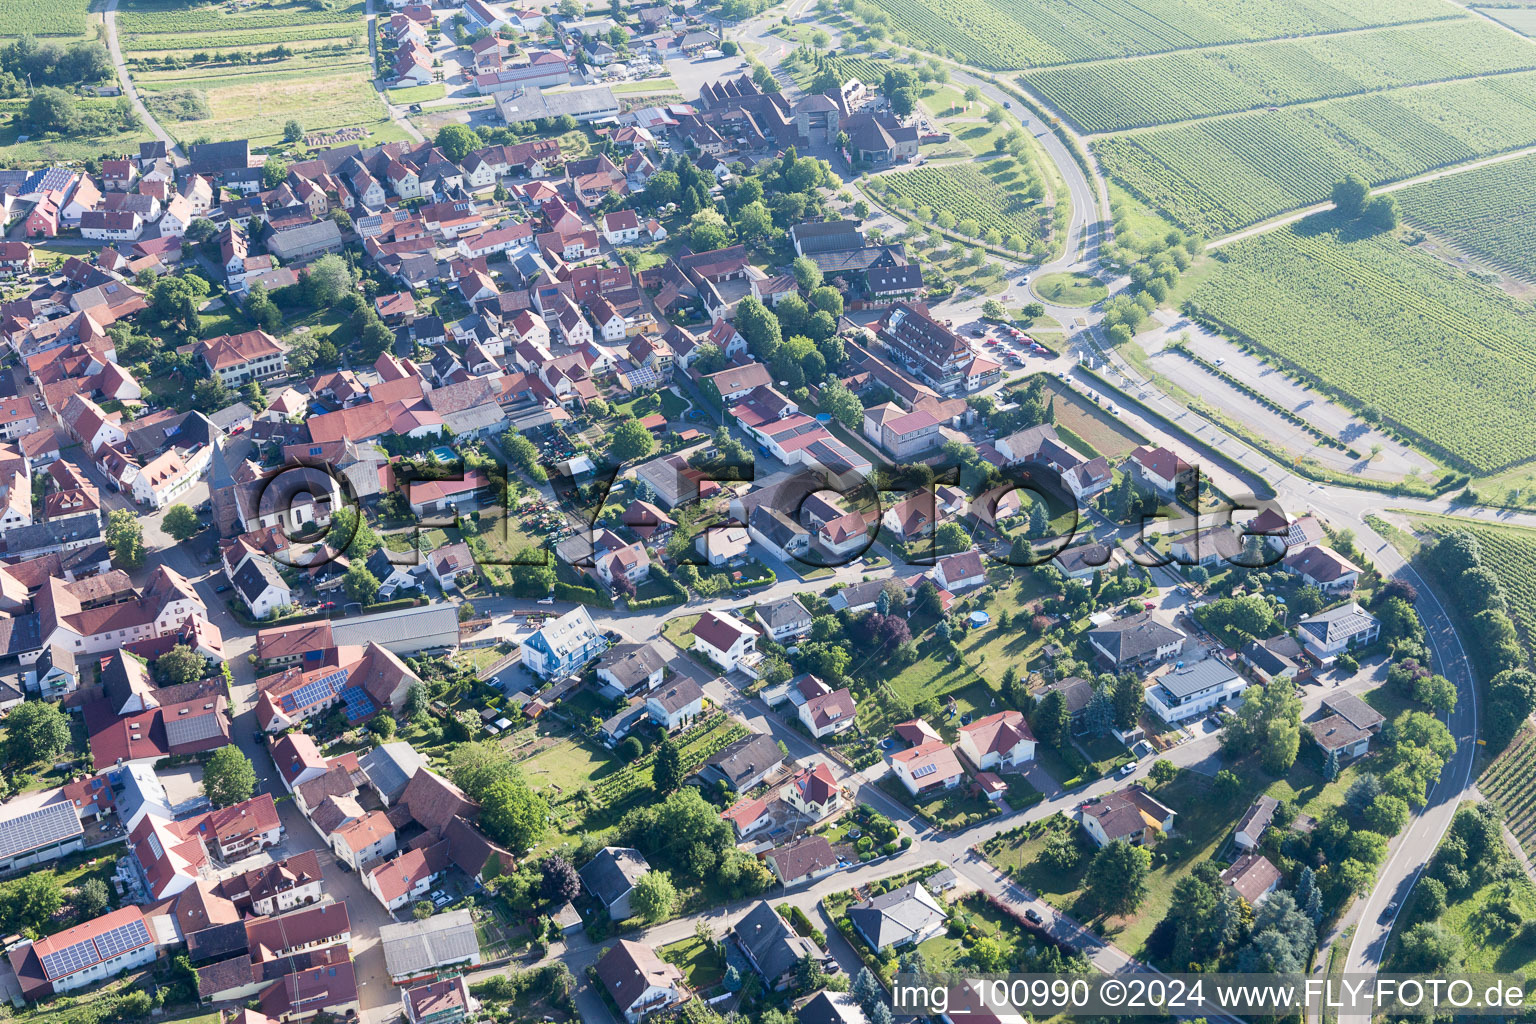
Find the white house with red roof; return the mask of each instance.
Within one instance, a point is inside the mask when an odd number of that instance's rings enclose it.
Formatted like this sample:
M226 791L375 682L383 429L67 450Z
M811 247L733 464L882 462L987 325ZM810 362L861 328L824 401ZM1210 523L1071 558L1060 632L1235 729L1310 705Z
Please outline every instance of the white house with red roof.
M842 805L840 789L836 780L827 764L821 761L813 767L801 769L781 790L781 797L791 807L819 821L836 812Z
M982 771L1002 767L1016 767L1034 760L1036 739L1022 713L1016 710L1006 710L988 716L961 727L958 745L961 751Z
M952 592L980 585L985 582L985 570L980 551L974 548L968 551L946 556L939 560L933 572L934 582L943 589Z
M1139 479L1164 495L1172 495L1192 467L1173 452L1163 447L1138 446L1127 458L1126 463Z
M855 721L855 702L850 690L845 687L838 690L818 695L807 700L799 706L798 716L814 736L819 739L845 731L853 726Z
M615 246L633 243L639 240L641 228L637 215L633 210L627 209L611 212L602 216L600 225L603 237L609 244Z
M1299 576L1304 583L1318 588L1326 593L1346 593L1353 590L1362 571L1360 567L1334 550L1317 545L1309 545L1286 556L1282 562L1286 571Z
M941 740L930 740L905 750L889 755L892 770L911 794L915 796L925 792L955 787L965 776L965 771L953 749Z
M734 671L756 655L755 640L758 633L748 625L728 613L704 612L689 632L694 641L694 649L726 672Z

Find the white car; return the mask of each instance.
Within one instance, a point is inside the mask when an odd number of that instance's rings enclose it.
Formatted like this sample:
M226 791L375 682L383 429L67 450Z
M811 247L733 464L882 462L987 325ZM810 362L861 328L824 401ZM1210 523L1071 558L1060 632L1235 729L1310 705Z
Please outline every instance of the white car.
M1128 776L1134 773L1138 766L1138 762L1132 761L1121 767L1118 774L1123 777Z

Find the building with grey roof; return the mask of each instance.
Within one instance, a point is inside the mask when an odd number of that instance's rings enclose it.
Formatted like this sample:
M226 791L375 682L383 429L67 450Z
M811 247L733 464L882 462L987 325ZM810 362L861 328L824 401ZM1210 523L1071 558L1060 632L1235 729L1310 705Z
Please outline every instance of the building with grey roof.
M578 871L583 885L606 909L611 920L620 921L633 916L630 899L636 883L651 867L639 850L623 847L606 847Z
M853 905L848 910L848 918L858 932L877 951L919 943L943 930L946 923L946 911L920 882L915 882Z
M1304 618L1296 624L1297 634L1311 656L1321 664L1329 664L1340 654L1350 649L1365 646L1375 641L1379 635L1380 625L1377 619L1358 604L1351 602Z
M423 650L450 649L458 645L458 622L456 608L451 604L437 603L393 611L334 620L332 627L333 643L337 646L353 645L362 646L374 642L398 655L409 655Z
M9 873L57 859L83 849L83 829L77 808L72 800L63 800L0 819L0 874Z
M409 743L396 741L382 744L362 756L359 760L359 766L378 795L385 807L390 807L400 798L411 778L421 769L427 766L427 762Z
M474 966L482 961L474 922L468 909L439 914L424 920L381 926L378 936L383 947L388 972L395 982L423 977L445 968Z
M619 102L611 89L605 85L551 92L532 86L516 93L501 93L497 95L497 108L503 120L510 124L568 115L583 123L615 116L620 112Z
M1205 658L1198 661L1180 665L1156 677L1147 689L1145 698L1148 708L1164 721L1175 724L1204 713L1219 705L1229 702L1246 688L1248 682L1223 661L1213 658Z

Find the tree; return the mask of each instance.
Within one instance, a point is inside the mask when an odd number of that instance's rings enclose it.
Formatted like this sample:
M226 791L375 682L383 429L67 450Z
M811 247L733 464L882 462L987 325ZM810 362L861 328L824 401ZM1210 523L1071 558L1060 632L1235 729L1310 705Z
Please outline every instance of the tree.
M1172 762L1165 759L1158 759L1153 764L1149 772L1149 777L1154 784L1161 786L1171 782L1178 774L1178 769Z
M203 786L205 794L215 807L227 807L250 798L256 790L257 778L251 761L238 746L231 744L216 749L205 763L203 773Z
M544 859L541 865L541 877L540 892L545 901L557 906L573 900L580 893L581 887L580 879L574 867L565 857L555 854Z
M1151 862L1151 853L1144 848L1132 845L1122 840L1114 840L1100 849L1091 863L1085 879L1087 889L1098 907L1107 914L1124 915L1134 911L1147 895L1147 878Z
M1364 210L1369 192L1369 185L1357 175L1351 174L1335 184L1332 190L1332 199L1338 211L1347 219L1352 220L1360 216Z
M319 307L328 307L338 304L345 295L352 293L356 279L350 266L343 257L337 254L327 254L314 261L309 267L303 278L307 297L312 305Z
M839 380L833 380L821 388L818 398L821 407L836 420L851 430L859 429L862 423L864 408L860 399L845 385Z
M760 201L755 201L746 204L738 211L735 224L737 236L745 240L761 241L769 237L774 231L771 211Z
M1097 736L1106 735L1114 724L1115 708L1110 686L1096 686L1084 710L1084 723L1088 733Z
M298 142L303 138L304 134L303 128L300 122L296 119L288 119L284 125L284 141L290 143Z
M815 261L805 256L798 256L792 261L791 268L799 288L807 293L822 285L823 277L821 270Z
M1361 217L1368 225L1382 231L1389 231L1397 228L1400 221L1400 214L1396 197L1391 195L1382 195L1371 198L1364 206Z
M533 792L521 778L505 777L491 784L482 796L480 823L489 837L515 851L527 850L536 844L546 830L549 811L547 801Z
M362 559L352 560L345 574L343 581L343 586L349 598L353 601L366 605L374 603L378 594L380 583Z
M671 915L678 901L678 893L667 872L652 869L646 872L639 878L630 897L631 908L648 924L658 923Z
M609 440L608 455L617 464L625 464L642 460L654 452L656 448L655 437L635 417L631 416L621 421L611 432Z
M653 763L653 784L658 793L669 793L681 787L684 775L680 752L676 744L669 737L662 740L655 749Z
M233 395L221 379L215 376L199 380L194 387L193 396L193 407L206 414L217 412L229 406L233 401Z
M56 874L51 869L33 872L0 884L0 919L6 920L6 927L34 935L51 920L64 904L64 892Z
M395 719L390 714L379 714L370 720L367 727L369 732L383 741L389 741L395 734L397 727Z
M1115 709L1115 727L1123 731L1131 729L1137 722L1144 699L1145 693L1139 678L1134 673L1123 673L1115 679L1113 694Z
M263 165L262 182L265 189L274 189L283 184L288 174L288 167L287 162L277 155L271 155L266 158Z
M1051 690L1042 697L1036 706L1030 723L1038 741L1046 746L1059 749L1069 741L1071 717L1064 695L1060 690Z
M939 554L949 554L967 550L971 545L970 537L963 526L956 522L949 521L941 524L935 532L935 541L936 549Z
M1391 970L1424 974L1439 975L1455 970L1461 963L1463 954L1461 939L1456 933L1438 921L1415 924L1404 936L1391 965Z
M436 145L450 161L457 164L475 150L481 148L483 143L478 133L462 124L449 124L440 129L436 137Z
M184 542L200 531L201 525L194 511L187 505L178 503L167 509L162 521L162 527L172 538L179 542Z
M208 675L208 660L187 644L177 643L154 661L154 672L164 686L173 686L184 685L200 681Z
M78 125L80 118L73 96L61 89L49 86L36 89L26 107L25 122L37 133L48 132L68 133Z
M56 758L70 746L70 728L67 720L56 704L33 699L13 708L4 719L6 730L6 751L8 758L21 767L45 760Z
M142 538L142 528L135 513L129 509L120 509L109 512L105 538L113 553L113 561L119 568L128 569L137 568L143 564L144 552Z
M99 878L93 876L85 879L73 891L70 902L77 918L82 921L92 920L102 915L109 905L110 893L105 883Z

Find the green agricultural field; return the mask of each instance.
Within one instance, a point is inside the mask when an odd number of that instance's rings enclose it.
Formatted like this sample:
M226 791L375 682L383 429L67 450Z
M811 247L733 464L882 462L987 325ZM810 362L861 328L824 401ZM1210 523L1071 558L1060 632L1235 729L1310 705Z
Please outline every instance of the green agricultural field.
M1480 18L1470 17L1454 22L1393 27L1367 32L1276 41L1256 45L1186 51L1161 56L1070 65L1027 73L1022 79L1052 106L1088 132L1110 132L1274 105L1353 95L1386 88L1536 67L1536 43L1520 39Z
M38 36L86 36L90 29L90 14L93 4L92 0L5 0L0 5L0 36L15 36L29 33Z
M1190 297L1206 314L1312 378L1362 404L1374 404L1386 418L1477 473L1491 473L1528 460L1536 450L1536 397L1529 385L1536 373L1536 311L1405 245L1391 234L1364 237L1321 215L1218 251L1214 269Z
M1403 179L1437 168L1536 144L1536 73L1522 73L1381 92L1350 98L1248 113L1104 137L1093 143L1104 170L1142 200L1192 230L1215 236L1327 198L1333 184L1351 172L1376 183Z
M171 119L165 126L184 141L250 138L256 147L281 144L285 121L295 117L307 133L326 133L349 127L367 132L367 142L389 141L405 137L390 120L371 83L363 0L273 0L247 5L196 3L189 6L182 0L123 0L118 20L122 48L127 52L134 82L152 104L155 94L196 88L207 98L207 116L187 120ZM280 43L291 51L285 56L259 56ZM190 66L164 67L166 58L174 58Z
M1429 0L1107 0L873 0L916 47L994 70L1034 67L1250 40L1278 38L1364 27L1452 17L1454 8Z
M994 228L1003 236L1018 235L1026 241L1040 237L1045 208L1029 196L1041 189L1029 170L1011 158L1004 157L992 161L924 167L870 179L870 186L889 198L899 198L901 207L911 211L922 205L931 208L935 217L947 211L958 221L975 220L981 232Z
M1528 652L1536 653L1536 530L1457 517L1429 516L1414 516L1416 527L1438 534L1456 531L1466 532L1476 538L1483 552L1483 564L1498 577L1508 603L1508 612Z
M1536 280L1536 224L1527 214L1531 195L1536 194L1536 157L1529 156L1433 181L1395 193L1404 216L1414 225L1446 239L1466 251L1526 277Z

